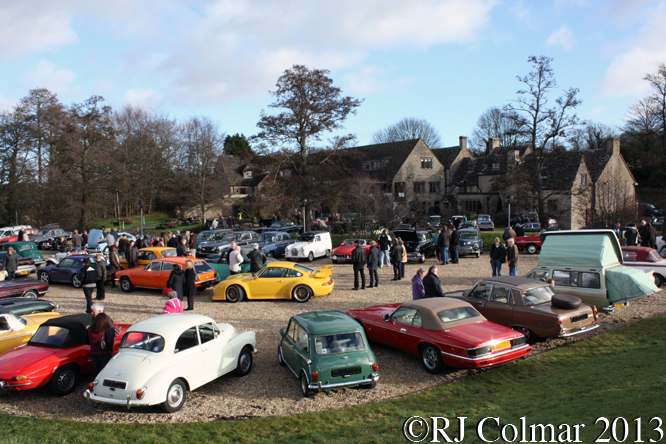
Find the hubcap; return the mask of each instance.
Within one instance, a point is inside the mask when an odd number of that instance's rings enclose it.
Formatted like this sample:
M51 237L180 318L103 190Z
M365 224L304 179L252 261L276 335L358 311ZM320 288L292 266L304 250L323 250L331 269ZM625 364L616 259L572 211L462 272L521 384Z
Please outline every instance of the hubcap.
M125 280L122 281L122 286L123 290L128 290L129 288L129 281Z
M79 287L81 283L79 277L75 275L73 279L73 285Z
M234 301L238 300L239 296L239 294L238 290L234 287L230 287L228 291L228 299Z
M42 282L49 283L49 277L48 273L44 272L45 273L42 273L40 277Z
M73 386L74 382L74 375L72 371L68 370L61 373L58 379L58 387L63 391L68 391Z
M303 287L300 287L296 289L296 297L298 300L302 300L306 299L308 295L308 291L307 289Z
M247 352L246 352L241 355L240 362L240 367L243 372L244 372L248 371L251 364L251 358Z
M424 352L424 356L423 359L426 366L431 369L435 368L437 364L437 357L435 352L433 348L428 347Z
M172 407L175 407L179 405L182 399L183 395L183 388L179 385L174 385L169 392L167 399L168 404Z

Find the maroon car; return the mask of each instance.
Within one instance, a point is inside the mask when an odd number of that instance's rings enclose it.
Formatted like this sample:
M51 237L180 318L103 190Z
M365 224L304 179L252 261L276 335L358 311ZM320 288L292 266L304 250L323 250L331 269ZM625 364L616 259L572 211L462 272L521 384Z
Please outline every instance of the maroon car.
M43 297L49 290L49 284L38 280L14 280L10 281L0 281L0 299L12 297L23 297L32 298Z

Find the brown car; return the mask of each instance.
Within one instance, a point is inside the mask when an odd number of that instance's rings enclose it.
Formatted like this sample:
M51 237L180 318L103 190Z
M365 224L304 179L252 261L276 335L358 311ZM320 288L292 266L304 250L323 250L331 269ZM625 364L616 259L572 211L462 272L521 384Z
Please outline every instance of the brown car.
M458 292L447 293L446 296L459 298L470 303L490 321L521 331L531 344L538 338L546 338L565 337L592 330L598 327L597 321L598 315L595 307L581 303L580 299L574 296L559 294L555 294L549 284L517 276L503 276L484 279L478 282L471 290Z

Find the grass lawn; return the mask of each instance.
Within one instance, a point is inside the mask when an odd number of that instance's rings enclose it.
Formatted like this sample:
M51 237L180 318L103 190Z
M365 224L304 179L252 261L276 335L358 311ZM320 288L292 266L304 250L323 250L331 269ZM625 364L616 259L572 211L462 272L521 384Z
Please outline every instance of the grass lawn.
M179 230L182 232L188 230L197 232L202 229L202 224L189 226L185 225L181 225L173 228L158 230L157 231L156 226L166 221L174 218L173 216L162 212L154 212L149 214L145 213L144 216L144 232L157 233L164 231L172 231ZM140 218L139 214L134 216L126 216L121 219L125 222L124 231L130 231L135 232L139 230L140 226ZM104 219L95 221L90 224L90 228L99 228L103 227L110 228L112 223L116 224L116 230L117 228L117 219Z
M477 437L476 426L485 417L498 417L501 425L512 424L520 428L520 418L524 416L528 427L534 424L553 424L558 435L565 429L557 426L582 424L578 442L592 443L604 429L602 422L595 424L596 418L605 417L612 423L615 418L624 417L630 426L627 442L637 441L635 418L642 419L641 437L645 443L660 436L652 429L659 424L650 419L657 416L666 421L666 401L663 396L666 379L666 317L658 317L619 331L527 360L424 392L389 401L345 409L288 417L197 424L137 425L94 424L25 418L0 415L0 442L117 443L144 443L216 442L245 443L272 442L307 443L317 442L366 443L409 442L402 435L404 421L412 416L448 418L453 424L446 432L452 440L458 435L457 418L465 416L464 443L485 442ZM504 442L498 428L487 425L482 429L487 441ZM529 428L526 442L540 442L541 436L531 439ZM623 429L618 425L615 435L622 441ZM608 431L600 438L612 438L612 434ZM416 425L412 429L418 433L423 428ZM432 433L424 442L432 442ZM571 428L570 443L575 438ZM666 423L660 427L666 431ZM510 432L506 439L512 440Z

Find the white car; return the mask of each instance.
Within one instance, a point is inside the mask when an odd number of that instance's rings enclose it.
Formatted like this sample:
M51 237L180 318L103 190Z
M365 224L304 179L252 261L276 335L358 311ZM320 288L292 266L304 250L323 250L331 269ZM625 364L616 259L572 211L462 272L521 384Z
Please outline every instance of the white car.
M285 250L285 258L288 260L293 260L306 259L312 262L315 258L324 257L330 257L332 250L332 243L329 231L315 231L304 233L298 236L296 242L288 246Z
M195 314L165 314L146 319L135 324L127 330L121 341L119 351L89 385L84 395L89 400L108 404L132 406L145 406L161 404L165 411L171 413L180 410L186 401L186 393L232 371L241 377L251 372L256 345L255 331L239 333L229 323L218 323L209 317Z

